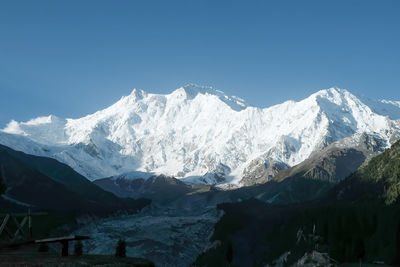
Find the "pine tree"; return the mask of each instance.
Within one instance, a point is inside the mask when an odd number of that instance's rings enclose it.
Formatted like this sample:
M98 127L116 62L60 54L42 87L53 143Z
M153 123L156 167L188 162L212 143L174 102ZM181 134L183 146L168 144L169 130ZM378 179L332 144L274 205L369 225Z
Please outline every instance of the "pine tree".
M6 189L6 187L3 182L3 179L1 171L0 172L0 195L4 193Z
M83 245L81 241L79 240L75 242L74 247L74 255L77 256L81 256L83 253Z
M126 243L124 239L119 239L117 244L116 249L115 256L118 257L126 257Z
M47 252L49 251L49 247L48 244L44 243L40 243L38 248L38 252Z
M400 222L398 222L397 230L396 235L396 255L394 260L393 265L398 266L400 266Z
M360 237L358 237L355 242L355 246L354 253L355 257L361 261L359 262L361 262L365 255L365 247L363 239Z
M231 264L233 259L233 250L232 243L229 239L228 244L226 255L226 259L229 264Z

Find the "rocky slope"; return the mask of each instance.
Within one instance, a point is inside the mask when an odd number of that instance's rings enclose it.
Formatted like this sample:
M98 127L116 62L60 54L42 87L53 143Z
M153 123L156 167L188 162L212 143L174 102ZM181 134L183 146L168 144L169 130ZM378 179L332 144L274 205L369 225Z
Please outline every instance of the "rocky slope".
M140 178L146 175L142 175L138 178L126 177L128 175L121 175L121 176L99 179L94 181L94 183L103 189L122 197L131 197L135 198L142 197L150 198L153 200L157 200L166 201L178 198L193 191L190 186L175 178L163 175L153 176L146 178Z
M331 199L350 201L357 201L361 200L365 201L370 200L376 200L384 202L386 204L398 204L400 200L400 140L393 145L393 146L371 160L364 166L363 166L350 176L333 190L329 196Z

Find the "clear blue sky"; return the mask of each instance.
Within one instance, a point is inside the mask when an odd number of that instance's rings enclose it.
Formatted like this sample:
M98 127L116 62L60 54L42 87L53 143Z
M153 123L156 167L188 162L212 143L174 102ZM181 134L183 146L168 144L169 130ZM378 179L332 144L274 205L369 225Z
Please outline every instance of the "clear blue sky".
M52 114L62 117L76 118L108 106L130 92L133 87L156 93L167 93L180 86L190 82L205 85L211 85L229 94L241 97L251 104L262 107L273 105L288 99L299 100L320 89L336 86L373 98L400 99L400 0L355 1L348 0L338 1L203 1L138 1L36 1L0 0L0 125L1 129L10 119L25 120L33 117Z

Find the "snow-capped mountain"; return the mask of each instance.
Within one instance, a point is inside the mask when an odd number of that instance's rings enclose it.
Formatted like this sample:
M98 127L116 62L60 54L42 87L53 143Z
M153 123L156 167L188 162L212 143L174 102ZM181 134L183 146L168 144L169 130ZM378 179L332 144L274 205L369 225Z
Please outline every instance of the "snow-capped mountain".
M371 135L383 140L383 146L388 147L398 137L400 130L400 102L392 101L374 101L357 97L346 90L335 88L318 91L300 102L290 101L267 108L260 108L249 106L240 98L227 96L222 92L209 87L186 85L166 95L152 94L136 89L108 108L78 119L63 119L53 116L41 117L25 122L11 121L0 133L0 143L31 154L53 157L67 164L91 180L137 171L163 174L173 176L187 182L212 184L219 183L229 183L238 184L244 171L248 171L255 161L273 162L286 167L294 166L328 145L343 138L358 140L360 134Z

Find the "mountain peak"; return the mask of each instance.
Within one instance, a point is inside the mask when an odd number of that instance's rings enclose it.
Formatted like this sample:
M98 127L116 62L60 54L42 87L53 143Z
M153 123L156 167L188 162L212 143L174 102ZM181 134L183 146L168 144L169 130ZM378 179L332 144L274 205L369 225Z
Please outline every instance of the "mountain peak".
M189 83L181 87L182 88L186 91L189 92L205 93L208 92L212 94L213 93L217 91L212 86L208 86L200 85L193 83Z
M209 86L203 86L192 83L189 83L175 90L173 93L176 92L180 92L184 93L187 99L191 99L195 98L198 94L203 94L203 95L207 94L211 95L215 95L219 96L221 93L224 94L223 92L216 90L213 87Z
M184 93L186 98L189 99L193 99L198 95L200 94L205 95L209 95L218 97L221 101L228 105L232 110L239 111L244 109L248 106L247 105L244 100L236 96L229 96L222 91L214 89L213 87L209 86L203 86L192 83L190 83L183 86L174 91L172 94L177 93L182 94L180 93Z
M130 94L129 97L133 97L135 100L139 100L146 96L148 94L143 90L134 88Z
M338 97L343 96L347 94L351 94L348 90L344 89L335 86L327 89L320 90L318 91L314 94L312 95L323 96Z
M361 102L358 97L349 92L348 90L339 88L340 87L330 87L332 88L325 89L318 91L310 96L308 99L311 99L315 100L320 104L324 102L325 101L327 101L336 105L340 106L348 104L349 101L354 102L361 104Z
M71 166L79 172L91 179L118 175L135 171L160 173L204 182L205 177L215 178L216 183L221 182L220 173L231 179L242 176L243 170L249 162L262 155L266 155L272 159L290 166L297 164L325 146L340 139L353 136L361 132L376 135L383 140L389 140L393 134L400 133L400 122L392 121L381 115L383 108L396 115L396 110L400 113L400 108L390 103L393 113L386 104L381 108L370 109L370 105L361 98L357 98L346 90L335 87L319 91L299 102L292 101L262 109L248 108L242 99L228 95L211 87L188 84L166 95L146 93L142 90L134 89L131 94L105 109L78 119L63 120L52 116L39 118L26 122L11 122L0 134L0 143L34 154L51 156Z

